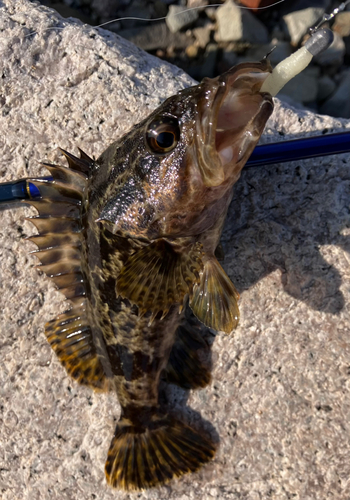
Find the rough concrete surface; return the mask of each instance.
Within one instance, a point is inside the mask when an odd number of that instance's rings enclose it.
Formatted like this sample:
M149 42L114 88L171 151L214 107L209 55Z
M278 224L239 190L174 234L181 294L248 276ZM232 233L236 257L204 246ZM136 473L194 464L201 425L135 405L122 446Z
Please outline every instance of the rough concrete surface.
M35 270L36 258L29 253L35 246L23 239L36 231L24 217L35 213L34 209L21 207L1 212L0 245L0 500L163 499L257 499L344 500L350 498L350 307L350 215L350 160L348 154L244 171L237 187L223 236L224 266L240 292L241 323L232 336L217 335L212 350L214 383L204 390L189 393L174 389L170 390L170 405L194 426L203 417L205 430L221 439L216 459L199 472L150 491L128 494L110 489L104 481L104 462L120 411L114 394L95 394L71 381L46 342L43 324L65 309L63 299L46 277ZM175 91L192 83L180 70L151 57L114 34L58 18L52 11L25 0L0 0L1 54L0 103L0 181L45 173L39 160L62 161L57 149L58 145L76 154L78 145L90 155L99 155L110 143ZM293 109L276 100L276 111L270 120L263 141L350 129L350 122ZM46 31L55 26L65 29ZM35 29L39 33L25 37Z

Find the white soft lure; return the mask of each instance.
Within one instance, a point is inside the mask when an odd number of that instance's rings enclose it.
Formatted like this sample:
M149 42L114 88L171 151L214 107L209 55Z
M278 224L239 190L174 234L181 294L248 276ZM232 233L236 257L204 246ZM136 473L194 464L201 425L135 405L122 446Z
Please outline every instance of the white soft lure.
M314 56L322 52L328 48L333 41L333 32L329 29L324 28L316 31L307 41L304 46L278 64L270 75L266 79L261 88L261 92L267 92L274 96L293 78L307 67L310 63Z

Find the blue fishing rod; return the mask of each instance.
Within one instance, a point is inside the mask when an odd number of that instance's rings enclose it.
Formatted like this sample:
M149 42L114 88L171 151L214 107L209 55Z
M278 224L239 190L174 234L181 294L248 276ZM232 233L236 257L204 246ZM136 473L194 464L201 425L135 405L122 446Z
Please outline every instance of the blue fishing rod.
M310 137L299 139L261 145L256 146L245 167L257 167L265 165L295 161L323 156L346 153L350 153L350 131L347 132ZM40 190L32 183L30 178L26 178L10 182L4 183L0 183L0 205L8 205L24 200L40 197ZM53 177L44 177L39 180L45 180L50 181Z
M255 167L301 160L309 158L346 153L350 153L350 131L346 132L305 138L261 145L256 146L245 167ZM32 183L30 178L26 178L15 181L4 183L0 183L0 203L8 203L40 197L40 190ZM49 176L39 179L49 181L53 178Z

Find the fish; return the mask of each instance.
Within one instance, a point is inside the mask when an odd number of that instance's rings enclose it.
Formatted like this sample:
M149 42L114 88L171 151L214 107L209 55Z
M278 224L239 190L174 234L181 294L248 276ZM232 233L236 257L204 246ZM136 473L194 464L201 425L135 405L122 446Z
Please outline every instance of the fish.
M121 415L109 448L105 469L107 481L112 487L124 490L141 490L161 485L172 479L197 470L213 459L217 446L211 438L185 423L159 402L159 390L161 381L192 389L202 388L210 383L211 375L199 354L205 343L202 332L209 329L230 334L239 322L238 292L215 256L227 211L233 195L233 187L261 135L273 108L272 95L259 89L272 70L267 58L260 62L239 64L214 79L206 78L197 85L183 90L166 100L146 118L113 143L95 161L80 149L80 158L61 149L68 162L68 167L44 162L52 177L51 181L38 179L31 182L40 190L40 197L29 201L39 214L30 218L39 233L28 238L39 247L35 252L41 263L38 267L47 275L70 302L71 308L45 325L45 334L49 343L69 375L77 382L98 391L116 392L121 408Z

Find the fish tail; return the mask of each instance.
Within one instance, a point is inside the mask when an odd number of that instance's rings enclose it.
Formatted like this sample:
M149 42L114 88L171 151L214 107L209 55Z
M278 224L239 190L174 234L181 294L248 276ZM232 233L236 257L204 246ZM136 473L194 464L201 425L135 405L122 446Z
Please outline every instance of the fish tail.
M173 417L156 413L149 418L147 423L134 425L130 420L122 418L117 425L115 433L111 443L105 467L106 478L109 484L116 488L126 490L140 490L161 485L172 479L197 470L204 464L208 462L215 456L215 445L197 431Z

